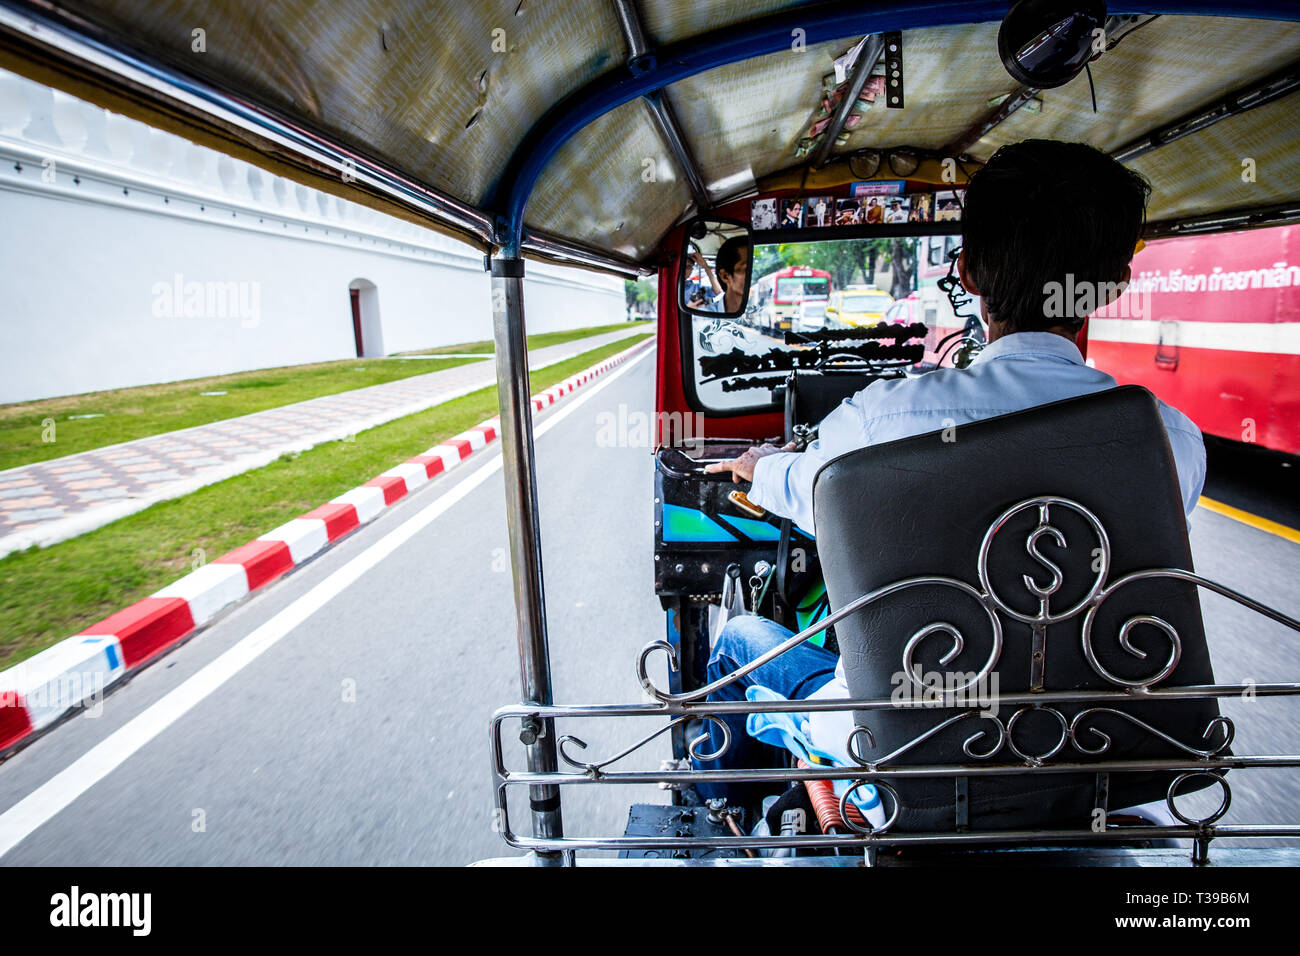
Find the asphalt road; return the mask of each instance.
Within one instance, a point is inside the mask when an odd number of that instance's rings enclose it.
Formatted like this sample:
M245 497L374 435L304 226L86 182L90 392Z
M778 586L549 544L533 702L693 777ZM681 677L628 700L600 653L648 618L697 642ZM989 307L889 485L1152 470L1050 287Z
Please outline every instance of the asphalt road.
M1293 528L1300 528L1300 458L1263 448L1211 436L1206 439L1207 455L1207 479L1204 493L1207 497Z
M0 767L0 808L9 808L105 740L110 764L121 756L112 736L227 653L242 654L244 637L284 634L2 858L4 864L130 865L375 864L459 864L513 853L494 832L487 741L489 715L520 695L499 450L495 444L446 477L430 483L365 528L248 601L106 699L101 717L70 719ZM651 587L653 490L649 447L597 447L599 412L653 408L653 351L608 374L538 417L537 454L552 655L557 700L638 701L641 691L633 670L636 651L662 634L664 618ZM307 617L298 610L338 574L353 572L386 537L457 494L458 501ZM651 787L635 795L602 791L573 797L574 823L595 804L601 811L586 832L621 832L630 800L664 797ZM592 754L616 743L614 736L589 735ZM38 802L47 807L57 801L49 791ZM72 770L72 792L85 773Z
M0 766L0 864L9 865L459 864L513 853L493 830L487 734L488 715L520 695L499 451L494 447L420 490L368 526L243 604L111 695L97 718L73 717ZM652 479L649 447L602 447L599 414L653 409L654 364L648 352L538 417L539 495L556 700L564 702L635 702L642 695L632 667L639 648L662 635L664 618L652 591ZM1300 546L1202 509L1194 516L1192 539L1198 571L1300 617ZM1202 601L1219 681L1300 679L1299 636L1211 594ZM1234 801L1226 822L1300 822L1300 772L1261 770L1231 775ZM1237 720L1237 752L1293 753L1300 749L1300 701L1232 701L1224 709ZM631 801L663 802L666 795L650 788L576 787L565 790L565 828L572 834L620 833ZM589 758L612 754L659 723L629 721L585 727ZM654 760L669 754L662 738L649 748ZM528 824L523 808L512 810L516 827Z

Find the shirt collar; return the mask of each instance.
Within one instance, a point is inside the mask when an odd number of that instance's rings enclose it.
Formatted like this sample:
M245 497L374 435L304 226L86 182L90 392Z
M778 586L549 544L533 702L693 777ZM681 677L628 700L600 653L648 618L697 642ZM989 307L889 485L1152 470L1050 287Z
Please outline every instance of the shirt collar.
M1056 333L1031 331L1014 333L1002 336L984 348L973 361L972 365L1010 356L1025 355L1049 356L1062 359L1074 364L1083 365L1084 361L1081 353L1075 343Z

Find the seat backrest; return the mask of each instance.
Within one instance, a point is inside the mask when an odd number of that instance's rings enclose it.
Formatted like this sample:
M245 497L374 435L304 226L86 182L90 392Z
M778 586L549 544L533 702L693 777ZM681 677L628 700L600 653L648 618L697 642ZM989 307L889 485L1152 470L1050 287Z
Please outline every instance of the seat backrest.
M812 425L820 422L845 400L868 386L874 381L885 376L881 372L856 370L845 371L798 369L787 378L785 397L786 439L792 438L792 425Z
M1157 404L1145 388L1126 386L852 452L825 464L814 483L814 509L818 544L832 609L901 579L941 577L958 581L916 583L873 602L835 625L850 692L858 699L924 697L917 684L959 690L972 679L985 694L1213 684L1196 587L1167 577L1139 579L1109 592L1101 589L1133 571L1166 568L1193 570L1176 470ZM1175 702L1063 703L1052 706L999 706L995 721L969 709L900 707L854 714L872 735L855 734L856 751L872 763L901 750L888 765L1082 763L1109 760L1189 759L1189 753L1161 739L1151 727L1196 750L1214 749L1222 741L1214 699ZM954 778L895 778L901 811L894 830L1000 829L1087 824L1097 806L1116 809L1163 798L1174 776L1170 772L1056 773L1039 771ZM948 719L956 721L930 738L906 747ZM1181 793L1212 784L1191 779Z

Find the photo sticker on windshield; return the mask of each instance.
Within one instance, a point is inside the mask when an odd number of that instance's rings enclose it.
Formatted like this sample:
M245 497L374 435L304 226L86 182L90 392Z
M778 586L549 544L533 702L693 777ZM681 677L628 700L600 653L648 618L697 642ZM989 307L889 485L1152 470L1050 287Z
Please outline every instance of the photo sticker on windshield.
M961 221L961 205L959 197L955 191L942 191L935 194L935 208L934 221L938 222L953 221Z
M841 199L836 201L835 225L841 226L848 225L858 225L863 222L860 202L855 199Z
M832 226L834 221L835 203L834 198L829 196L812 197L806 202L804 224L805 228L818 228Z
M911 200L907 197L895 197L884 201L884 222L890 224L908 223L911 206Z
M751 225L754 230L772 230L778 227L777 199L761 199L751 202Z
M804 204L802 200L782 200L781 205L782 213L780 223L780 228L801 228L804 224Z

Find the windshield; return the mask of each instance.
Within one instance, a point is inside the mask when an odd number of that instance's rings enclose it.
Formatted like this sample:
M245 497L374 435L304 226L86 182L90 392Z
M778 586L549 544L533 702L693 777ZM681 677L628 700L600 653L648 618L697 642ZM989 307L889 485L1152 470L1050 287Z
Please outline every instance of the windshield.
M687 358L702 411L713 412L774 407L772 389L783 384L791 369L875 361L879 364L911 366L934 360L933 346L946 334L967 324L957 317L937 282L949 273L947 252L959 241L950 236L913 236L756 245L753 256L753 274L757 277L751 289L746 314L729 324L728 335L716 335L707 318L694 316ZM882 320L874 316L863 320L863 313L878 315L912 295L921 303L910 316L925 329L910 326L906 309L899 312L888 336L871 330ZM835 292L844 292L836 312L826 312L827 299ZM978 304L963 307L963 314L978 314Z
M893 300L888 295L846 295L843 300L842 309L847 312L882 312L889 307Z

